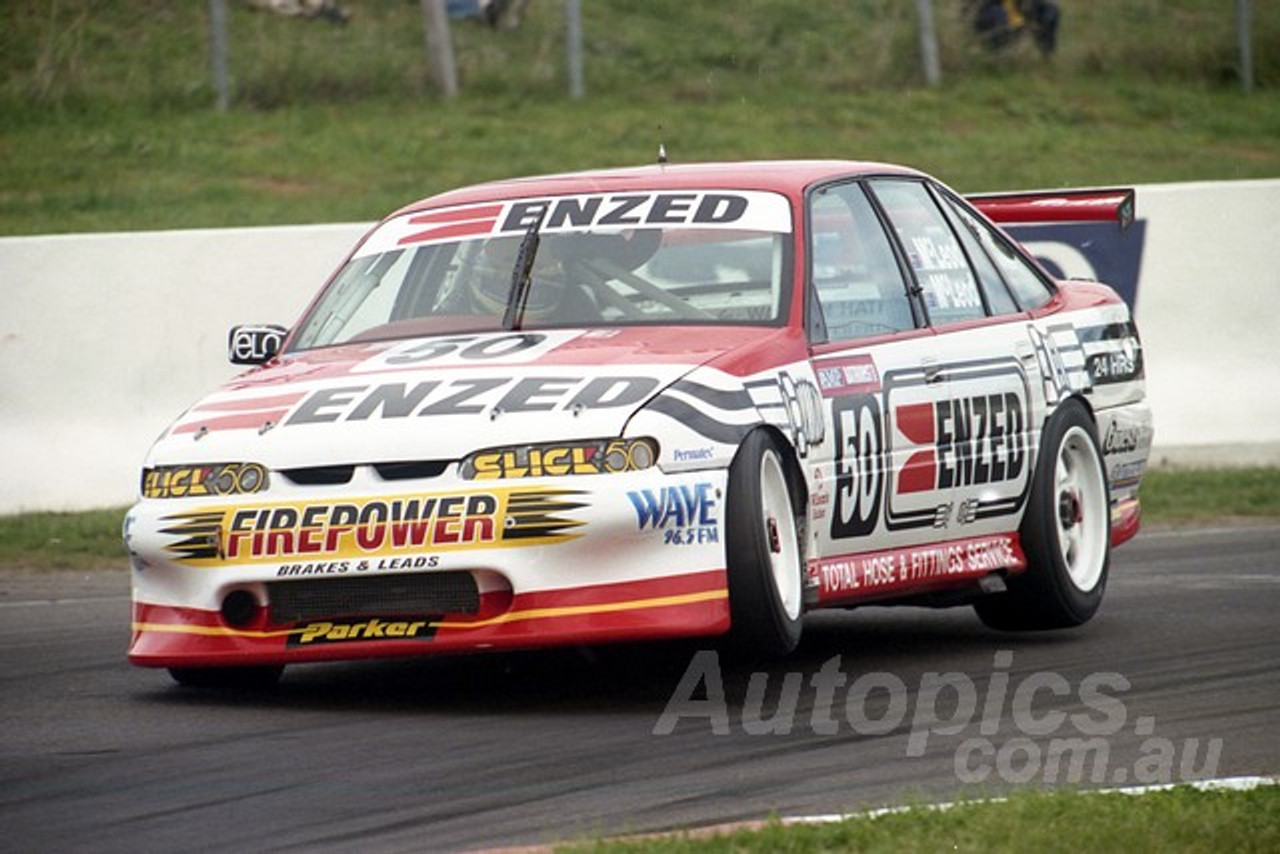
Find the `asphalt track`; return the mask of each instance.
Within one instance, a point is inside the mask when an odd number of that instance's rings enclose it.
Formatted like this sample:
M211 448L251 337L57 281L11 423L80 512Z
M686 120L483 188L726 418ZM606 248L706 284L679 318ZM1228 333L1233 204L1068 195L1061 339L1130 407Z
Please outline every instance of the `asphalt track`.
M130 668L123 659L129 609L124 572L0 577L0 847L16 851L450 851L540 843L599 834L696 826L779 815L829 814L915 799L938 800L1031 784L1107 785L1280 772L1280 526L1146 533L1115 554L1105 608L1090 625L1072 632L1011 636L984 630L970 610L869 609L813 616L797 654L764 667L734 660L704 643L293 668L275 693L246 696L178 689L163 672ZM1087 738L1104 747L1074 768L1054 747ZM753 734L790 702L796 700L788 734ZM695 686L664 720L669 701L692 667ZM754 673L762 710L747 697Z

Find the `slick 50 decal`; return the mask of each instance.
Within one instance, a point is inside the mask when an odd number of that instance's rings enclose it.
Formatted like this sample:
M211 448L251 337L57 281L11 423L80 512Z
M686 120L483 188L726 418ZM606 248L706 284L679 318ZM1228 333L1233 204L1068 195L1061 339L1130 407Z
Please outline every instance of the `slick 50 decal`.
M471 454L460 464L460 476L469 480L625 473L647 469L655 463L658 453L657 440L643 437L632 439L618 438L488 449Z
M259 464L245 463L222 463L213 465L165 466L145 469L142 478L141 495L146 498L168 498L201 497L256 493L266 488L268 481L267 469Z
M167 548L177 560L199 566L349 559L359 561L425 551L437 552L479 548L504 548L561 543L579 537L573 530L585 523L564 515L587 505L577 500L580 491L541 489L410 495L348 502L252 505L164 517L163 534L179 538Z
M523 199L452 207L403 215L380 226L358 250L358 257L380 253L406 246L473 238L524 234L541 219L540 233L647 228L727 228L787 233L791 226L790 208L785 198L774 193L753 191L686 190L680 191L588 194L584 195Z

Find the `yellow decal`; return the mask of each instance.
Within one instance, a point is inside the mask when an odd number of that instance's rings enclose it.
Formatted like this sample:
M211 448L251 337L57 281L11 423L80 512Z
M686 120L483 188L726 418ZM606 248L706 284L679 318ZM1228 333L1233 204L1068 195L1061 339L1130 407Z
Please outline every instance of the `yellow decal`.
M585 523L564 515L587 505L575 499L582 493L572 490L534 489L498 489L481 492L416 494L320 503L277 502L205 509L198 512L165 516L161 533L181 538L168 547L178 560L196 566L272 563L290 561L364 560L427 551L437 552L484 548L504 548L561 543L581 536L573 531Z

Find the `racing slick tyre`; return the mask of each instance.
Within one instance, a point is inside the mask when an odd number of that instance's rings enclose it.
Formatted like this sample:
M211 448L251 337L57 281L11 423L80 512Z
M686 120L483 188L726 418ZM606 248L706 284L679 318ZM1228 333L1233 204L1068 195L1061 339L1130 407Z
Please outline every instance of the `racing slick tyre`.
M755 430L745 438L729 469L726 509L727 568L731 615L730 640L735 651L772 657L783 656L794 649L800 640L804 581L801 526L780 449L767 431Z
M978 600L974 606L981 621L991 628L1011 631L1044 630L1078 626L1089 620L1100 607L1107 579L1110 553L1110 516L1109 491L1095 426L1085 405L1071 398L1060 405L1041 435L1041 450L1020 535L1029 566L1025 572L1008 580L1007 591Z
M205 667L201 668L169 668L170 675L180 686L195 688L239 690L262 690L274 687L278 682L284 670L284 665L263 665L259 666Z

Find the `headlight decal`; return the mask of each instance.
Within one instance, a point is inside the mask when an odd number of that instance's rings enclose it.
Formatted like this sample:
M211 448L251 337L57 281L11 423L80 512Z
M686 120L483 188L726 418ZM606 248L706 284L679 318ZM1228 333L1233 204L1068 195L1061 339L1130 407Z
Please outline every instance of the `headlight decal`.
M472 453L461 462L461 477L472 480L610 474L644 470L656 464L659 450L657 440L646 437L628 439L616 438L492 448Z
M158 466L142 470L141 497L157 499L221 496L259 493L269 486L268 472L264 466L254 463L218 463L212 464Z

